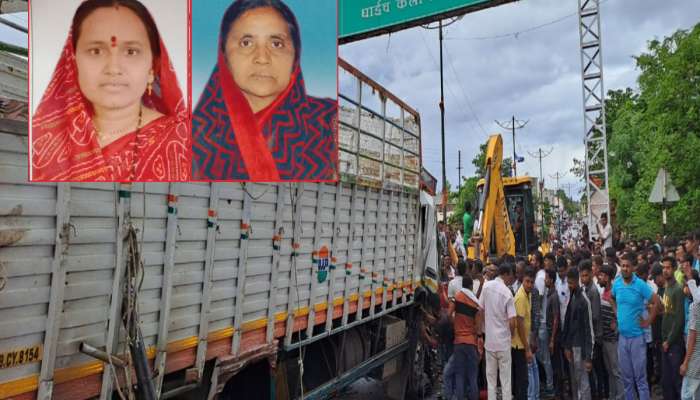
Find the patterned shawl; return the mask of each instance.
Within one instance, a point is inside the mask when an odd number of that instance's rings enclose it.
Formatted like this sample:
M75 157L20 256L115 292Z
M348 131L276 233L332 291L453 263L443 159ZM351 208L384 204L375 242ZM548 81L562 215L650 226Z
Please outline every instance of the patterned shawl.
M202 180L259 181L337 181L337 101L312 97L306 94L304 82L298 65L296 66L288 87L267 107L257 113L253 112L242 92L233 79L221 50L219 50L218 61L193 113L193 178Z

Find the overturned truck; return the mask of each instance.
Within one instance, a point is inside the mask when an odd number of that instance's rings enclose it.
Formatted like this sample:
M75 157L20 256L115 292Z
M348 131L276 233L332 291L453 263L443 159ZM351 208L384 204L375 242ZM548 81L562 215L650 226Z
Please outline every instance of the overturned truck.
M420 121L418 113L368 77L341 60L339 130L341 182L335 183L279 183L275 184L182 182L176 183L27 183L27 100L2 100L0 120L0 399L108 399L127 395L133 387L151 386L156 398L290 399L327 397L361 376L371 374L386 381L387 397L400 398L419 385L421 365L417 361L417 303L436 290L437 266L434 198L421 178L420 143ZM12 80L26 75L26 60L13 59Z

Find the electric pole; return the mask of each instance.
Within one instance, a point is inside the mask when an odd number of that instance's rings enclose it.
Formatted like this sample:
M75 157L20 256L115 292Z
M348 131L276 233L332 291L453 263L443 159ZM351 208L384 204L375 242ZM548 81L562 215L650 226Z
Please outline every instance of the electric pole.
M513 115L511 121L502 123L497 120L494 121L503 129L510 130L512 131L513 145L513 177L517 176L517 159L516 150L515 133L516 129L521 129L525 127L529 121L524 121L516 120Z
M443 42L442 19L439 23L440 69L440 101L439 105L441 114L441 136L442 158L442 188L443 194L442 198L443 208L443 222L447 224L447 204L448 194L446 184L446 169L445 146L445 116L443 70Z
M555 197L557 200L558 215L558 219L557 228L558 236L561 237L561 200L559 197L559 179L565 176L566 172L562 174L558 172L556 174L552 175L550 175L550 177L556 179L556 186Z
M545 158L551 154L553 150L553 147L546 152L542 152L542 148L539 148L537 153L534 154L528 151L529 155L533 157L537 157L539 160L539 194L540 202L541 232L541 240L544 240L544 198L543 196L544 180L542 168L542 159Z
M458 192L461 191L461 168L461 150L458 150L458 168L457 166L458 172Z

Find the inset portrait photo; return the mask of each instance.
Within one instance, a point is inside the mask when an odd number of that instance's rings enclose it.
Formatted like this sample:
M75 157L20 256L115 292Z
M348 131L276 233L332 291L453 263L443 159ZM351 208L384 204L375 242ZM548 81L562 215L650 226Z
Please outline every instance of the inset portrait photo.
M30 13L30 181L99 181L114 182L151 181L182 181L191 179L191 138L187 99L189 63L188 52L188 0L31 0Z
M267 182L286 181L338 181L337 112L337 1L330 0L192 0L192 87L194 107L192 118L193 150L193 179Z

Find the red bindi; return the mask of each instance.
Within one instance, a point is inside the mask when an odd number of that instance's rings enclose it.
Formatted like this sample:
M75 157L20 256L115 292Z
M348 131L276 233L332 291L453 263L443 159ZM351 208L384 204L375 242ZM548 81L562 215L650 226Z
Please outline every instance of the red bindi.
M111 36L111 45L112 47L116 47L117 45L117 40L116 36Z

